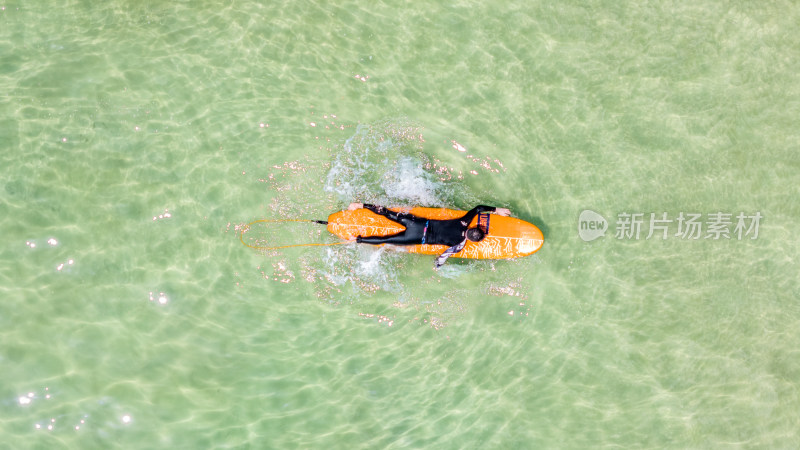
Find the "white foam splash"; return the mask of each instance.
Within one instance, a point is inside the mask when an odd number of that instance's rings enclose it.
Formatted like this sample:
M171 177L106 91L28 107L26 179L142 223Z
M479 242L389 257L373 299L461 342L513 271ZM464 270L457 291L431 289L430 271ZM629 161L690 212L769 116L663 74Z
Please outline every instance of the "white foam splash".
M395 130L392 125L376 126L360 125L355 132L337 152L327 175L324 189L337 195L342 202L367 201L392 205L418 205L429 206L442 205L441 190L442 184L434 179L432 175L425 171L416 149L409 143L413 140L403 130L409 126L398 125Z
M382 247L360 246L356 269L355 271L355 275L366 278L380 280L386 278L386 271L382 270L381 263L382 257L386 250Z
M393 169L386 173L381 187L389 199L396 199L402 202L414 205L432 206L442 204L438 194L441 183L434 180L422 167L420 162L410 157L402 157L393 164Z
M318 270L328 282L336 286L342 286L349 283L358 290L367 291L381 290L395 292L402 289L397 279L397 272L398 262L395 258L400 254L390 247L376 247L368 245L352 245L326 249L325 255L322 261L325 266Z

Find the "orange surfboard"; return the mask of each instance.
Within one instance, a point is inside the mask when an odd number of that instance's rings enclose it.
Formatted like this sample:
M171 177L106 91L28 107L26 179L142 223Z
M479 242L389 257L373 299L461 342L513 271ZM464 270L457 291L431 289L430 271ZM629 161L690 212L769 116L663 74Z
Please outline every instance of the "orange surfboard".
M542 232L535 225L519 219L489 213L488 232L481 242L467 241L463 249L451 257L478 259L504 259L526 256L534 253L542 247L544 241ZM402 225L364 208L352 211L346 210L331 214L328 218L327 228L329 232L343 239L348 239L357 237L386 236L401 232L405 229ZM467 211L433 208L416 207L412 208L390 208L391 210L409 212L419 217L437 220L455 219L463 216ZM417 244L419 245L401 246L409 252L433 255L439 255L448 248L444 245ZM481 215L476 215L469 227L475 227Z

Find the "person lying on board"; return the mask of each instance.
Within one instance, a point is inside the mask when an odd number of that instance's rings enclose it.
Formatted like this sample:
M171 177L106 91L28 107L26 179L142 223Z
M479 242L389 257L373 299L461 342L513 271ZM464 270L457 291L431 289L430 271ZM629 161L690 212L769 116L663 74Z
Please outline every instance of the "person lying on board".
M448 249L435 259L434 269L441 267L450 256L462 250L468 240L475 242L481 241L485 235L485 231L478 227L474 228L468 228L471 221L478 214L485 212L491 212L504 216L510 216L510 210L506 208L497 208L483 205L479 205L472 209L460 218L445 220L438 220L422 218L409 213L395 212L381 206L359 203L351 203L347 210L354 210L364 208L383 216L405 227L404 231L393 235L385 236L357 237L356 242L377 245L381 244L408 245L428 244L433 245L446 245Z

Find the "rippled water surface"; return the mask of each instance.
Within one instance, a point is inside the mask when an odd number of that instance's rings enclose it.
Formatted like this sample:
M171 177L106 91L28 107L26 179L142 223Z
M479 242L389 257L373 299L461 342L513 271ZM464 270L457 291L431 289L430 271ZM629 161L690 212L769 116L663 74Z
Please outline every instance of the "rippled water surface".
M800 10L790 2L477 2L396 4L353 2L60 2L0 3L0 448L598 448L794 448L800 446L800 342L797 222L800 179L800 40L796 31ZM322 219L353 201L468 209L479 203L501 206L542 228L547 243L535 256L515 261L452 261L435 273L432 258L354 244L340 245L318 225L294 221L260 228L261 237L278 245L313 243L336 245L255 251L240 244L238 230L257 219ZM579 237L579 214L590 209L608 221L606 235L588 243ZM698 240L679 235L679 215L701 214ZM620 233L626 216L643 214L640 238ZM737 234L737 215L760 218L758 233ZM647 240L651 213L669 218L666 240L659 230ZM727 236L711 232L715 213L721 213Z

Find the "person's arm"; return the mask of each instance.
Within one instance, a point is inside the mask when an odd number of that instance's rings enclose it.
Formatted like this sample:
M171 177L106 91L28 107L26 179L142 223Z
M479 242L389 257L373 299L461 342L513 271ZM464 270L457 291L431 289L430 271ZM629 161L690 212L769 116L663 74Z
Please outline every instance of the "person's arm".
M469 211L463 216L459 220L467 225L468 225L476 215L485 212L494 212L497 208L490 206L482 205L478 205Z

